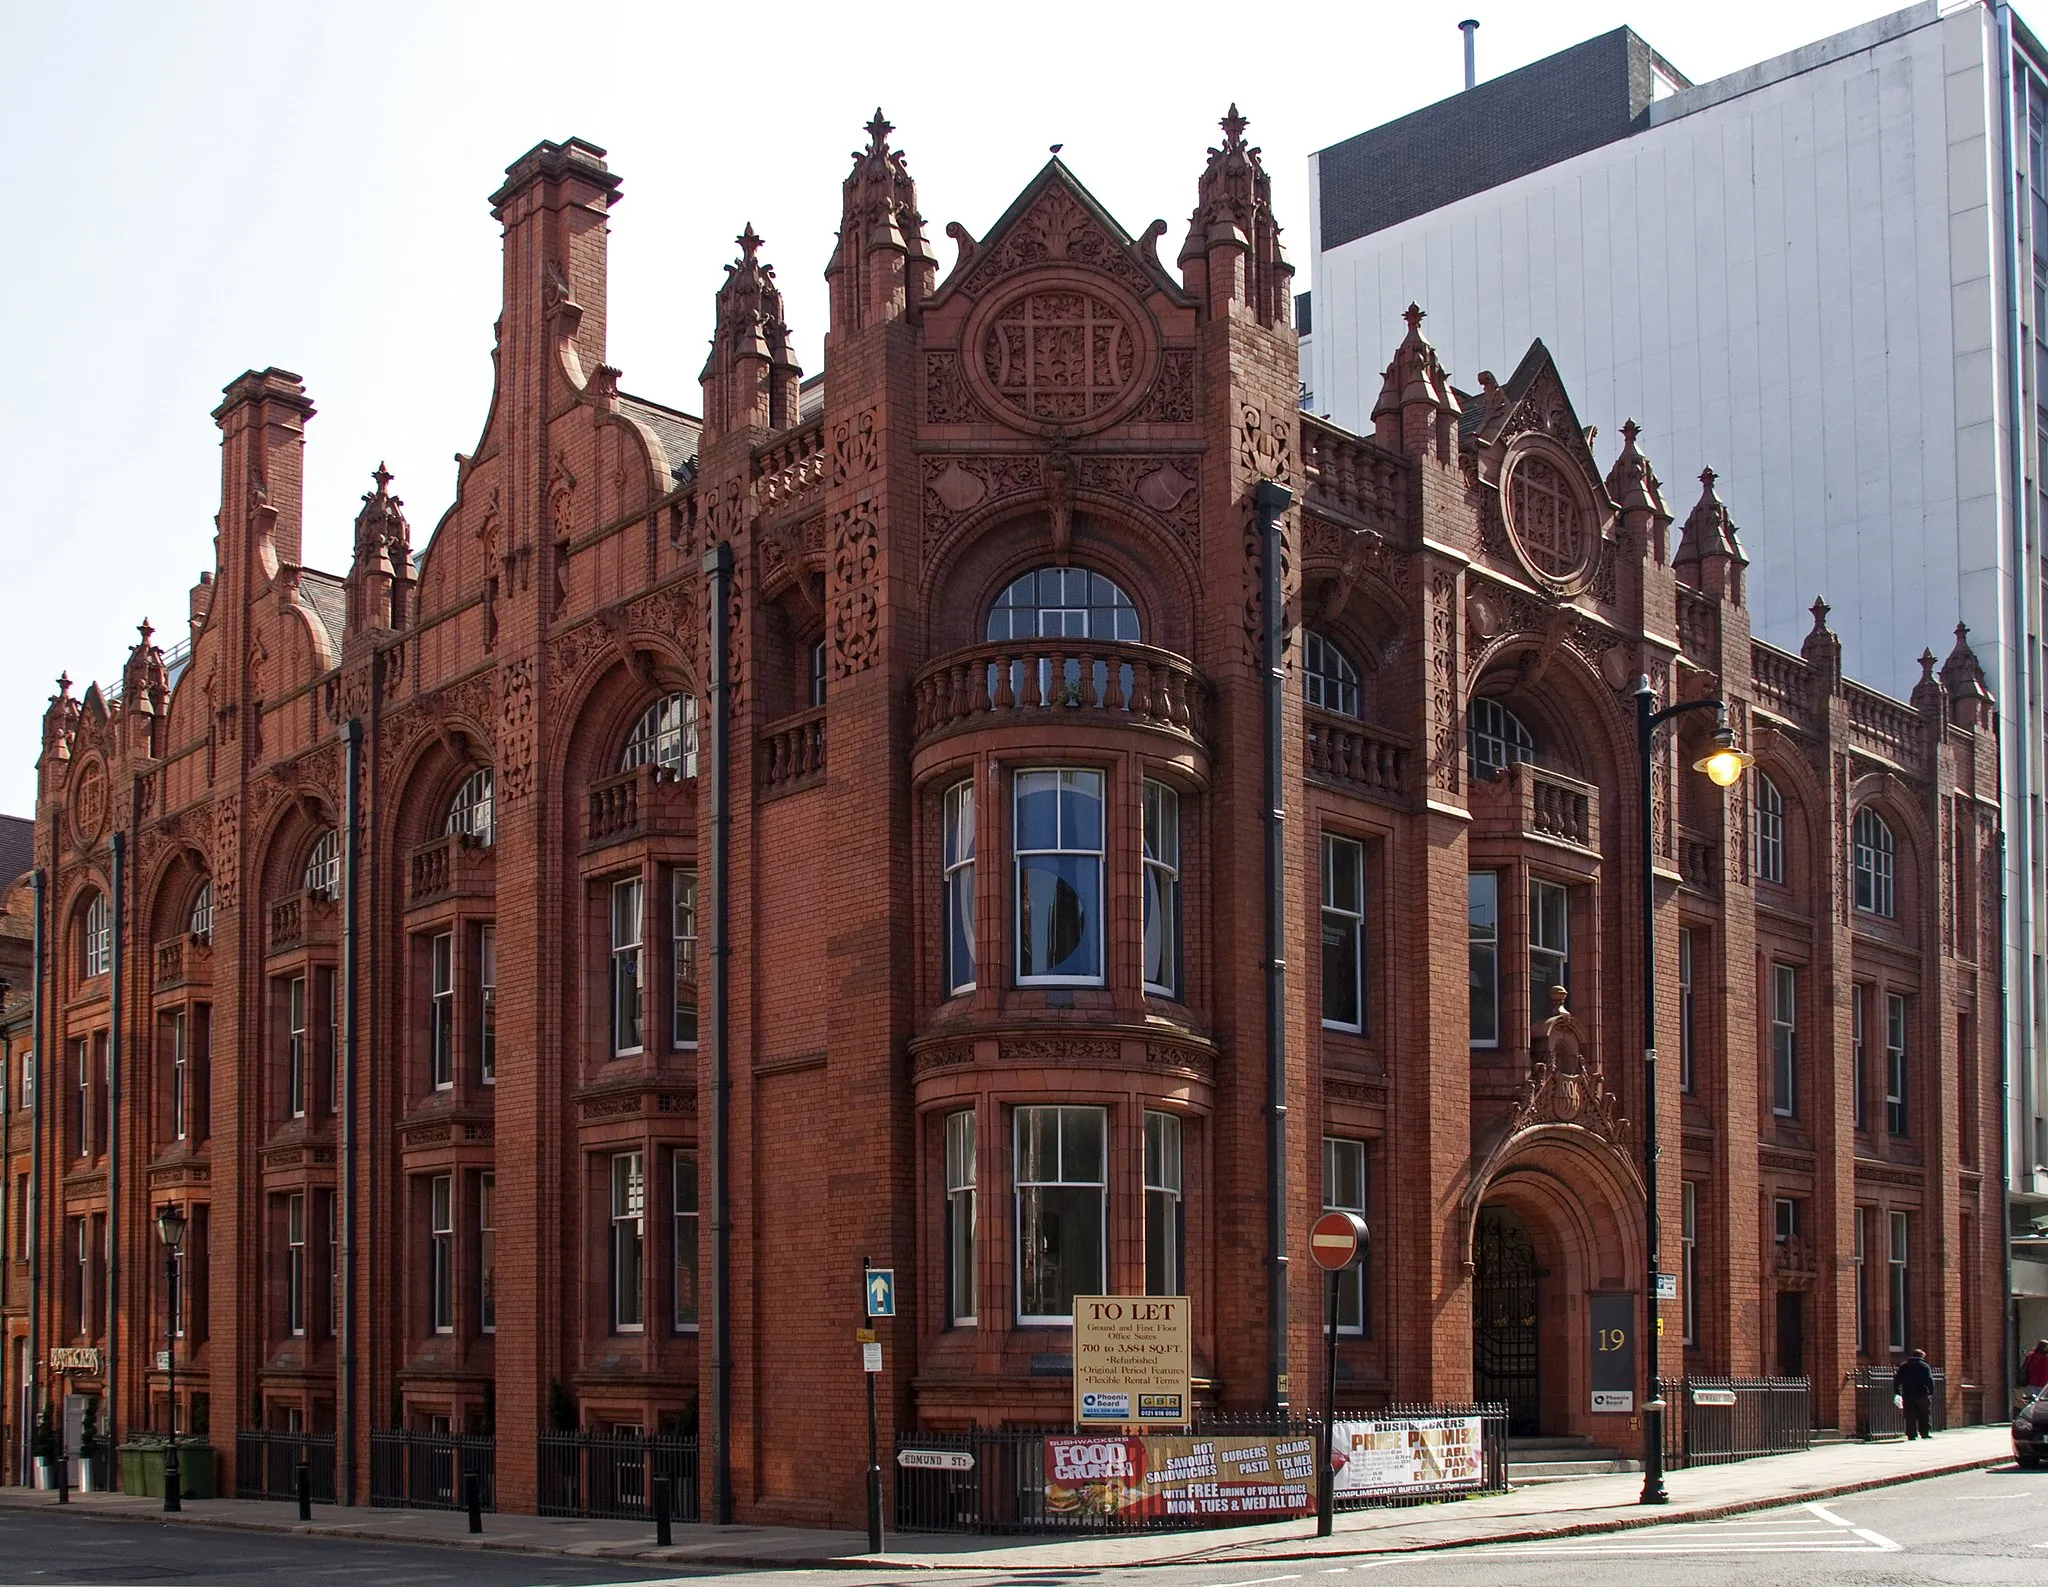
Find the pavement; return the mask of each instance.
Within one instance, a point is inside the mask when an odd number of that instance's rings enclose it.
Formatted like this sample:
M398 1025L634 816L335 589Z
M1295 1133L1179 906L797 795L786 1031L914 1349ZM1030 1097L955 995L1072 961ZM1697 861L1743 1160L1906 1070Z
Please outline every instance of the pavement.
M713 1570L829 1568L1059 1572L1313 1559L1567 1538L1678 1520L1707 1521L1792 1503L1818 1500L2011 1461L2010 1431L2002 1425L1948 1431L1924 1442L1832 1443L1801 1452L1669 1473L1670 1504L1640 1506L1640 1475L1620 1474L1552 1482L1499 1494L1413 1506L1339 1513L1332 1538L1316 1538L1314 1519L1228 1529L1066 1538L994 1538L976 1535L891 1534L881 1553L868 1553L864 1531L676 1523L671 1547L655 1548L651 1524L487 1513L481 1536L471 1536L464 1513L315 1505L311 1523L300 1523L292 1503L254 1500L188 1501L180 1515L166 1516L159 1500L112 1494L74 1495L61 1513L50 1492L0 1488L0 1510L25 1508L95 1518L483 1549Z

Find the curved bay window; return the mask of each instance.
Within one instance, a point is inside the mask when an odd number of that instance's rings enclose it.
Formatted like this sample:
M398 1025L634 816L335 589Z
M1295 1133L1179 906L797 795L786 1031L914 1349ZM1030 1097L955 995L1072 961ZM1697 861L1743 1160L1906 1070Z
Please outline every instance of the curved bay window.
M1353 718L1360 716L1359 673L1335 642L1310 629L1305 633L1302 672L1304 696L1306 704Z
M95 891L87 903L84 913L81 940L81 975L87 979L107 974L112 965L111 910L106 895Z
M1061 637L1136 643L1140 637L1138 614L1128 595L1111 580L1088 569L1073 567L1046 567L1024 574L1008 585L992 606L986 626L986 640L993 642L1016 639Z
M1753 867L1756 880L1783 885L1786 879L1785 850L1785 814L1783 798L1775 783L1764 772L1756 771L1753 784L1754 814L1754 844Z
M1162 996L1177 999L1181 983L1180 916L1180 816L1178 792L1165 784L1146 780L1143 786L1143 909L1144 990Z
M1853 900L1858 910L1888 918L1896 914L1895 883L1896 845L1891 829L1877 811L1867 808L1857 813L1852 828Z
M1499 700L1490 696L1472 699L1467 712L1468 758L1471 778L1476 782L1488 779L1511 764L1534 760L1535 740L1529 729L1515 713Z
M974 785L970 779L950 787L945 794L942 866L944 941L943 970L944 993L948 997L973 990L976 984L976 955L974 909L975 875Z
M338 897L340 881L340 851L338 831L330 827L318 839L309 852L302 873L302 887L307 893L330 900Z
M1023 1324L1070 1325L1075 1296L1105 1293L1107 1281L1106 1109L1098 1106L1024 1106L1014 1110L1014 1131L1017 1321Z
M494 806L494 772L487 767L472 772L459 787L450 803L445 829L448 834L468 837L480 845L489 846L494 842L495 832Z
M626 741L619 768L624 773L647 763L686 779L698 774L697 702L694 696L678 692L666 696L649 706L637 720Z
M1104 864L1103 773L1094 770L1049 769L1017 772L1014 783L1017 919L1017 975L1019 983L1099 985L1103 982L1103 876Z

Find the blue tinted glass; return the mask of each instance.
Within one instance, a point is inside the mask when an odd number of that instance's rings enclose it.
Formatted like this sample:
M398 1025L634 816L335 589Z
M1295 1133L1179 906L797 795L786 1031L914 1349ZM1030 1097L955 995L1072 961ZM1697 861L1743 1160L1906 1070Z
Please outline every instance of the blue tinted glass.
M1095 978L1100 976L1099 862L1094 856L1044 855L1027 858L1019 863L1019 974L1023 977L1045 976Z
M1055 848L1058 843L1058 787L1060 774L1056 772L1028 772L1018 774L1016 780L1016 846L1019 851Z
M1069 849L1099 850L1102 845L1100 774L1093 772L1065 773L1065 784L1061 790L1060 812L1062 847Z

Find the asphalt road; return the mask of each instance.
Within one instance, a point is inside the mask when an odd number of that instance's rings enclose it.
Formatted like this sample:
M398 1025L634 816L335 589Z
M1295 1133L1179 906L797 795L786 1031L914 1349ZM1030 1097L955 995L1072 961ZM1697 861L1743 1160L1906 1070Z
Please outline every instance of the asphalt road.
M1651 1573L1678 1587L1957 1587L2037 1581L2048 1573L2048 1473L2024 1473L2008 1466L1705 1523L1673 1522L1604 1536L1394 1555L1360 1555L1264 1564L1245 1562L1100 1571L886 1571L683 1573L512 1554L145 1524L11 1510L0 1513L0 1587L148 1583L364 1583L376 1587L447 1583L534 1587L675 1581L698 1587L744 1579L746 1587L1343 1587L1440 1587L1639 1587Z

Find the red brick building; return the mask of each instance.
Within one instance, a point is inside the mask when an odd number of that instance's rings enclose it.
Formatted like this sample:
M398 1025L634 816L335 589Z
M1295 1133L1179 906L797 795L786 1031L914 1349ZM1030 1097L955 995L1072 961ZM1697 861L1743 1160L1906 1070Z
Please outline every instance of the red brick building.
M1122 226L1054 159L981 240L956 225L942 264L880 115L845 181L821 376L797 369L774 277L750 228L718 294L698 416L627 394L606 357L606 248L620 181L588 143L540 144L491 200L505 239L495 398L447 510L418 539L380 467L343 578L302 565L301 455L314 406L296 375L251 371L226 388L216 563L193 593L189 648L167 659L145 630L113 688L61 689L46 720L36 832L44 940L37 1366L113 1400L117 1432L165 1417L163 1264L150 1207L190 1209L180 1414L226 1448L238 1426L341 1428L360 1485L373 1427L491 1430L501 1507L534 1505L536 1437L554 1421L725 1432L739 1518L849 1523L860 1513L859 1264L897 1270L879 1397L892 1426L1063 1420L1071 1296L1150 1289L1191 1295L1202 1400L1239 1409L1321 1392L1306 1225L1325 1202L1363 1208L1376 1231L1370 1269L1343 1295L1342 1403L1507 1397L1519 1425L1631 1443L1632 1420L1591 1412L1588 1303L1644 1283L1635 678L1667 701L1720 692L1758 771L1727 797L1690 769L1712 729L1704 712L1660 740L1653 783L1664 1265L1684 1281L1663 1312L1667 1370L1810 1373L1824 1423L1848 1414L1844 1371L1918 1343L1947 1368L1952 1415L1995 1402L2000 1348L1995 766L1982 677L1964 638L1904 704L1845 681L1823 607L1799 656L1751 641L1740 543L1708 480L1679 532L1633 435L1604 479L1546 353L1457 392L1411 313L1366 437L1299 414L1289 283L1264 171L1233 109L1176 257ZM1285 678L1272 769L1283 814L1276 978L1267 951L1268 752L1258 491L1283 486Z

